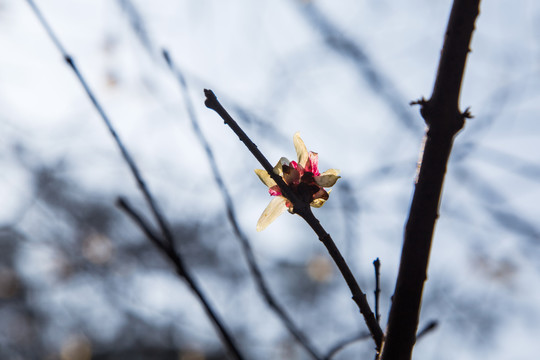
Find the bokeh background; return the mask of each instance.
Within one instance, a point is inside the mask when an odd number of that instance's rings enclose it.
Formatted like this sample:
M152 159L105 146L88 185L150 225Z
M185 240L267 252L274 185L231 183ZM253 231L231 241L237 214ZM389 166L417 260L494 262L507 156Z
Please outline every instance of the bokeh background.
M210 143L240 222L274 294L322 354L341 341L363 334L366 329L346 287L317 238L299 217L285 214L259 234L254 225L271 197L252 171L260 166L215 113L204 107L203 87L211 89L273 164L282 156L295 159L292 135L299 130L308 148L319 153L321 169L341 168L342 176L324 207L315 211L342 251L372 304L374 285L373 260L381 259L381 323L386 322L424 129L418 109L407 104L431 92L452 1L295 0L247 1L36 0L37 5L83 74L136 161L176 234L181 253L249 359L309 359L259 296L225 212L224 202L204 151L193 130L180 85L160 54L165 48L184 75L202 131ZM215 332L194 297L169 264L114 203L119 195L126 197L147 215L148 211L128 168L93 105L25 0L0 0L0 358L5 359L221 359L225 354ZM457 137L449 165L433 247L420 327L435 319L439 326L417 342L416 359L536 359L540 332L540 187L539 138L540 82L540 2L483 1L468 60L461 99L462 110L470 106L474 117ZM335 359L373 358L373 343L365 338L336 353Z

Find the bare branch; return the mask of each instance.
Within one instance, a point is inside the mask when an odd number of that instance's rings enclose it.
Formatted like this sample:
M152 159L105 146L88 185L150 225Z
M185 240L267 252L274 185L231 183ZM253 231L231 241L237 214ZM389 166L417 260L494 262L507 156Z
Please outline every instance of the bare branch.
M206 314L218 330L222 340L228 350L232 358L239 360L244 359L225 326L223 320L220 319L217 313L190 272L186 268L184 262L175 249L168 246L166 242L159 238L151 229L147 221L129 204L127 200L120 197L117 201L117 205L131 217L134 221L163 254L167 258L172 262L178 275L184 279L194 294L200 301Z
M300 330L271 292L256 261L251 245L247 236L242 230L237 219L236 213L231 196L219 169L212 149L208 141L201 130L191 99L189 95L186 81L181 71L173 62L168 52L163 49L163 56L169 67L179 82L193 130L197 137L205 152L217 185L222 195L226 209L227 217L235 235L241 246L242 251L245 257L251 274L260 293L271 309L276 313L290 333L305 350L315 359L322 359L318 352L308 339Z
M273 172L273 168L263 154L222 106L213 92L205 89L206 100L205 105L209 108L215 110L231 128L256 158L272 178L277 184L286 198L293 204L293 211L304 219L316 233L320 241L324 244L332 258L338 267L351 291L353 300L355 301L363 316L378 349L380 349L382 343L383 335L382 331L368 303L365 295L361 290L351 271L331 237L321 225L318 219L314 216L308 203L300 200L284 181L281 177Z
M65 49L35 4L33 0L26 0L32 8L41 23L46 30L49 36L63 56L65 60L72 69L85 91L87 95L98 112L118 147L125 161L128 165L136 181L139 188L143 194L152 212L154 217L158 223L161 231L165 234L165 240L170 241L172 237L169 231L169 227L165 219L151 195L147 186L140 173L140 172L128 150L120 140L118 135L106 113L87 83L72 58ZM170 242L170 246L174 247L174 243Z
M244 358L233 341L231 336L213 309L198 285L186 270L178 254L175 249L175 244L173 236L169 226L165 218L160 211L143 178L135 162L119 137L106 113L87 83L72 58L67 52L33 1L34 0L26 0L47 32L49 36L63 56L65 60L74 72L89 98L101 117L120 150L125 161L128 165L135 179L149 206L152 213L158 224L164 240L157 237L147 224L148 223L130 207L125 200L120 200L119 204L138 224L153 243L166 254L169 259L174 263L178 274L184 278L197 297L200 301L205 311L215 325L222 340L230 355L235 359L240 360Z
M125 198L119 197L116 202L116 205L122 210L127 213L130 218L135 222L147 237L153 244L165 253L171 250L166 244L164 240L155 233L150 224L142 215L138 214L128 202Z
M422 161L406 227L399 271L388 323L381 360L410 359L415 342L424 283L427 277L427 268L435 223L438 216L438 210L448 159L452 148L454 136L461 130L469 114L460 112L458 103L462 79L475 21L479 12L479 0L455 0L451 12L434 88L431 100L421 99L418 103L421 107L421 113L428 127Z
M341 351L348 346L352 344L369 338L371 334L367 333L363 333L343 340L334 345L328 352L327 357L326 355L325 359L330 359L334 357L337 353Z
M379 298L380 300L380 261L378 257L373 263L374 267L375 275L375 288L374 292L375 306L375 312L376 318L378 323L380 323Z
M236 134L239 138L246 146L280 188L285 196L295 205L295 212L297 204L301 207L307 207L300 202L298 198L285 183L281 177L273 172L273 167L265 157L232 117L228 113L219 102L212 90L205 89L204 92L206 97L205 104L207 107L217 112L224 121Z

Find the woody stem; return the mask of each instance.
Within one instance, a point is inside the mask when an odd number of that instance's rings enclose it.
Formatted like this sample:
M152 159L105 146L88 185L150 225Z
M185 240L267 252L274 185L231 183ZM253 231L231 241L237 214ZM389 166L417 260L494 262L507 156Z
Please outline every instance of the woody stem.
M218 101L216 95L210 90L205 89L204 92L206 96L205 105L209 108L217 112L224 121L236 134L260 163L272 179L276 182L282 193L293 205L293 212L299 215L310 225L327 249L330 255L338 267L351 291L353 299L357 305L365 320L369 330L376 344L377 352L381 349L383 338L383 333L368 303L365 295L360 288L345 260L331 237L322 226L319 221L312 213L309 203L300 199L297 195L284 181L282 177L273 172L273 168L266 158L257 147Z
M312 212L310 207L301 207L299 212L295 205L295 212L303 218L307 222L317 235L328 251L340 271L348 286L351 292L353 300L357 305L375 342L377 350L381 348L384 335L382 330L377 321L375 316L368 303L366 296L362 291L344 258L331 237L325 230Z

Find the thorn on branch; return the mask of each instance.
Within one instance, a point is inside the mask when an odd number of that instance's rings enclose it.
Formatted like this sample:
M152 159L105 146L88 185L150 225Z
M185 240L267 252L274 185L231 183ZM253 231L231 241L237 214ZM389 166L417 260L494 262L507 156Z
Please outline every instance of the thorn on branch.
M422 98L414 101L411 101L409 104L410 106L417 105L423 106L427 104L428 100L426 100L423 96Z
M471 114L470 110L470 106L469 108L468 106L462 114L463 119L471 119L475 117Z
M432 320L425 325L423 329L418 332L416 338L418 340L429 333L434 330L438 327L438 321L436 320Z

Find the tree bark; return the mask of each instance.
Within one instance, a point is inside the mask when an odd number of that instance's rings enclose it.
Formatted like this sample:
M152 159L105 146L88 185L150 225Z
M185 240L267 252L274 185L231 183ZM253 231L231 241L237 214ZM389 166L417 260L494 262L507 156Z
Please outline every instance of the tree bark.
M420 100L414 103L421 105L421 114L428 127L423 155L409 215L405 230L400 266L381 355L381 360L410 359L415 342L424 283L427 278L427 268L435 223L438 217L438 210L446 168L455 135L463 128L466 118L470 116L467 110L463 113L459 111L459 97L462 79L475 21L479 12L479 0L455 0L451 12L432 96L429 100Z

